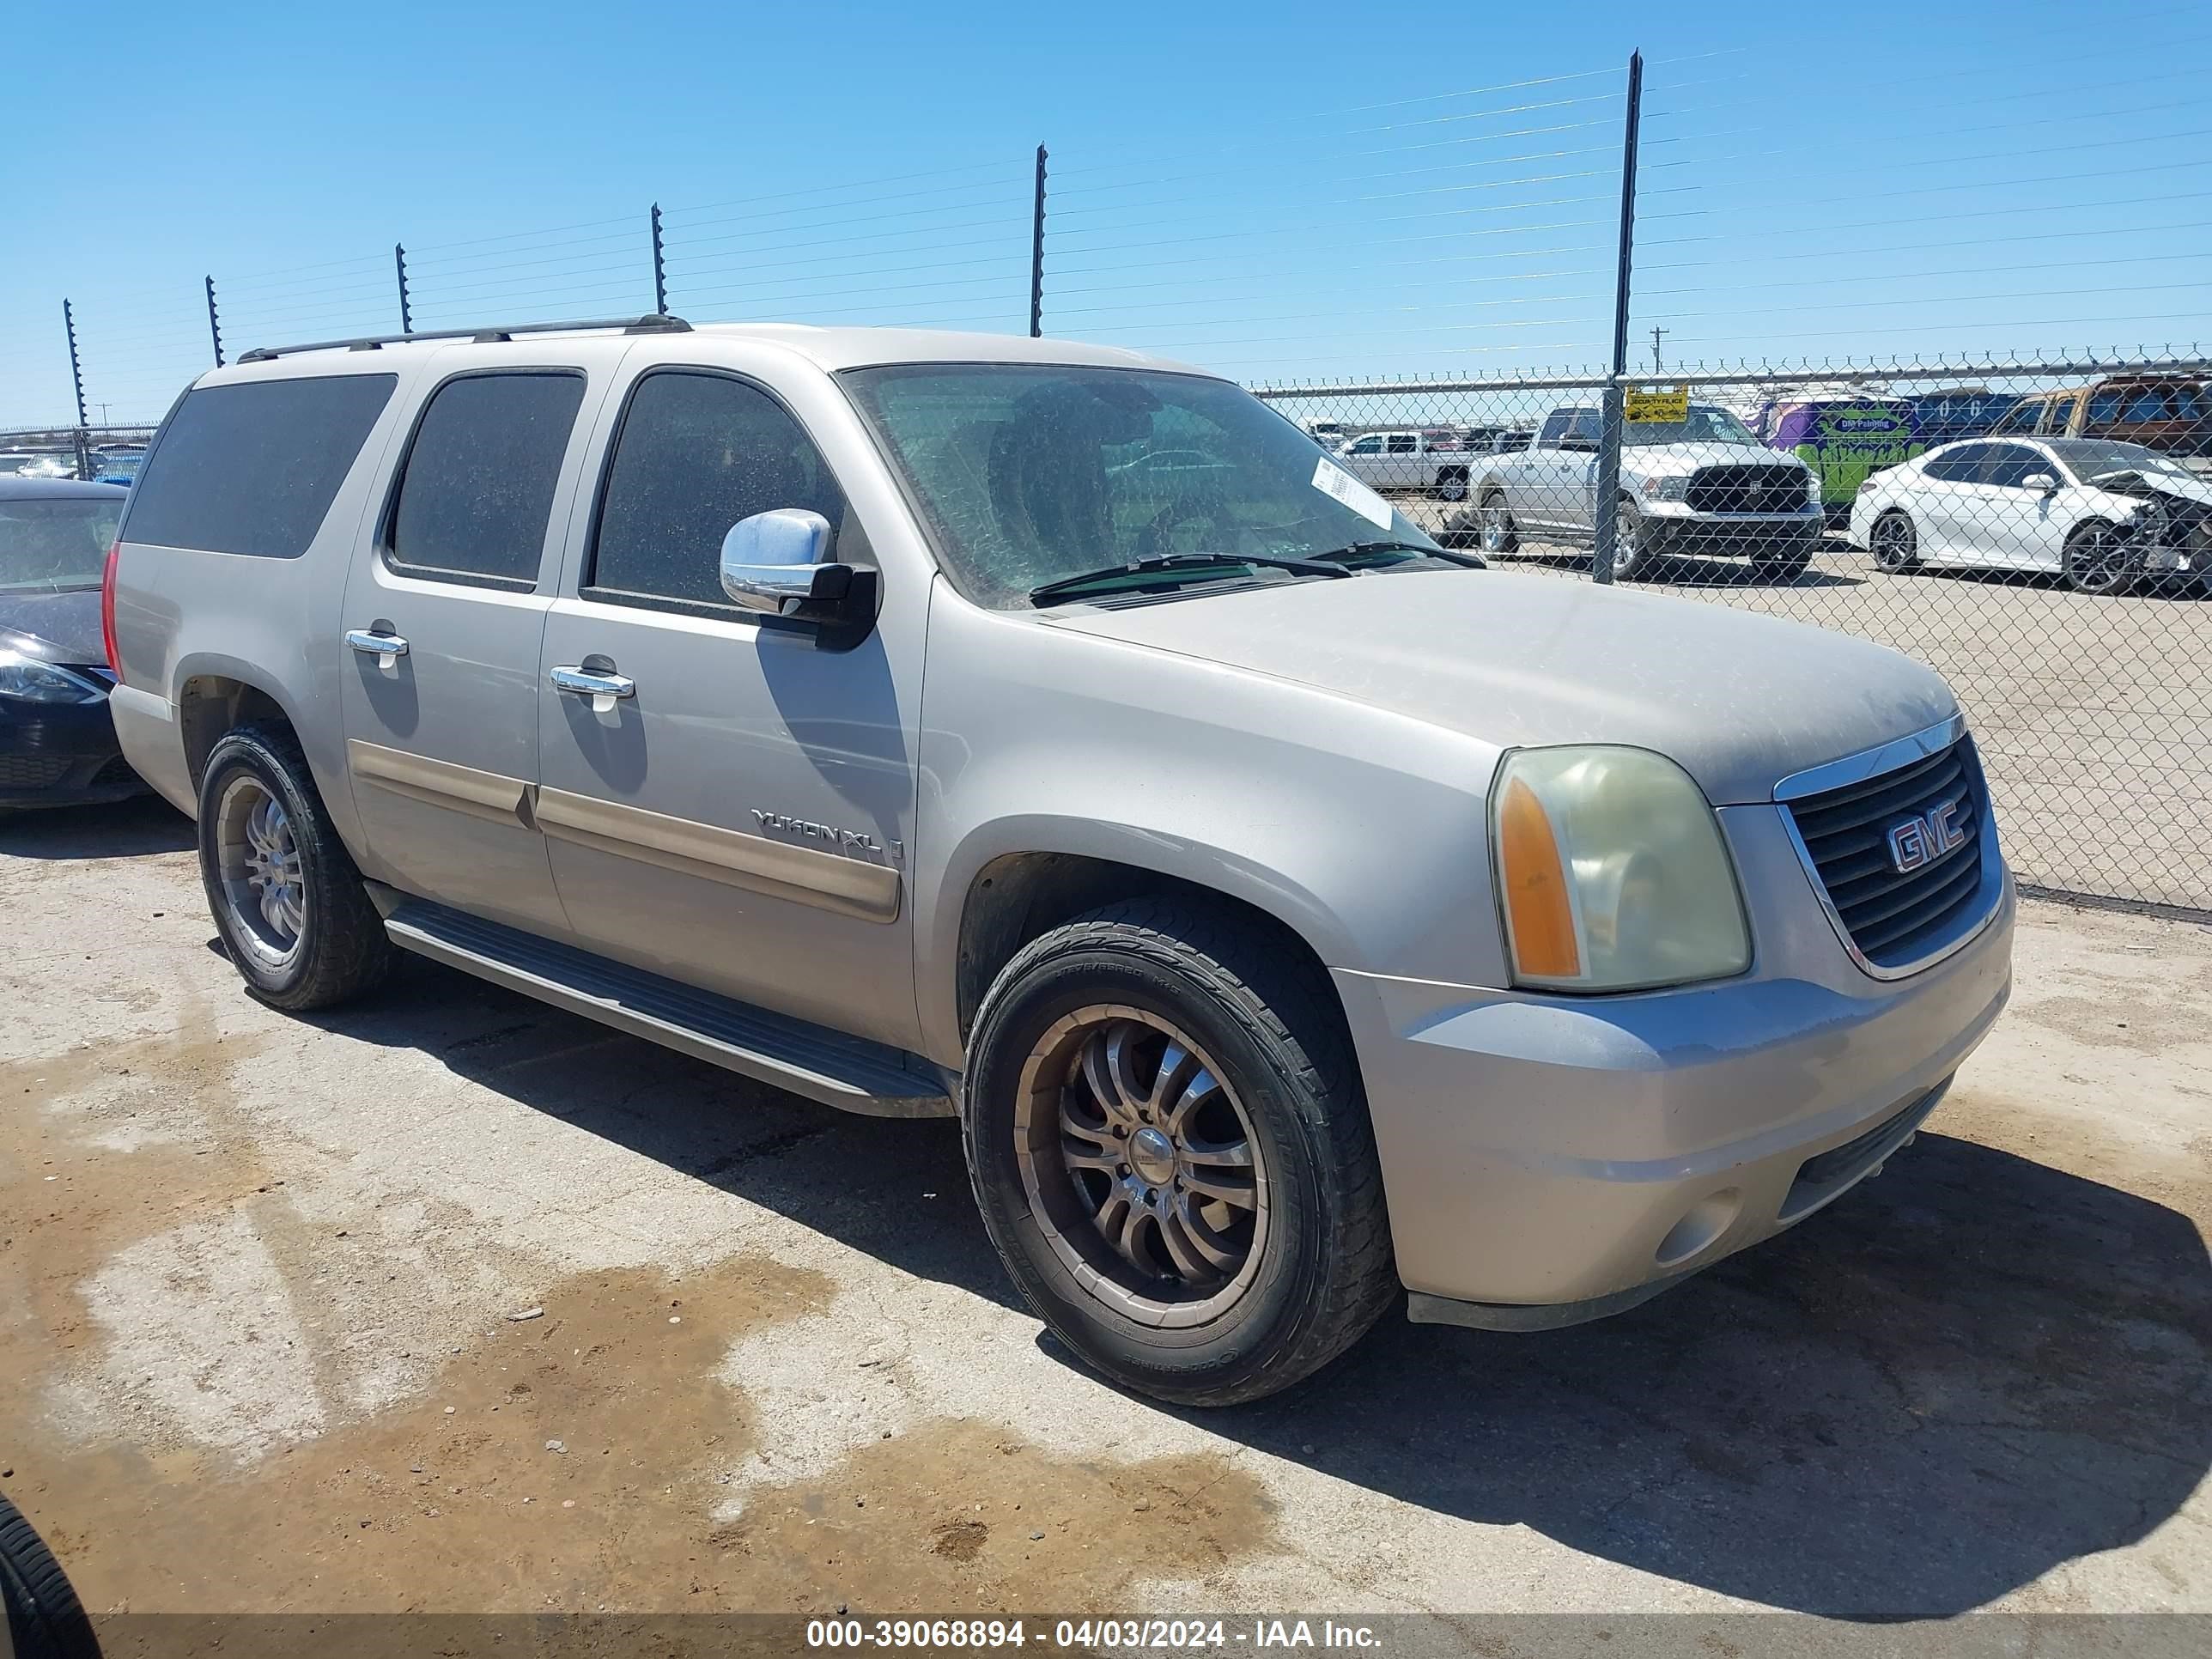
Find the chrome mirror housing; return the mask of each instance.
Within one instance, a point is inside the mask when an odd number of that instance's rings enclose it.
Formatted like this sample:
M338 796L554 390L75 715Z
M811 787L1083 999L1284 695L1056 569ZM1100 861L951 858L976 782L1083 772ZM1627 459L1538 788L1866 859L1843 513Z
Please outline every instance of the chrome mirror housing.
M851 578L849 568L830 562L832 529L824 516L810 510L782 507L754 514L737 522L726 534L720 555L720 582L730 601L747 610L781 614L788 604L842 599Z

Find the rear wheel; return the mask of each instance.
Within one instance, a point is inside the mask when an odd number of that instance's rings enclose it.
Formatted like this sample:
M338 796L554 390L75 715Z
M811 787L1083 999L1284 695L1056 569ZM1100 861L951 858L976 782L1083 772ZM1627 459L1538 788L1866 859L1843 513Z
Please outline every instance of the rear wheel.
M1463 501L1468 494L1469 478L1468 469L1462 467L1447 467L1438 472L1432 491L1435 499L1450 502Z
M1192 1405L1226 1405L1270 1395L1312 1374L1365 1332L1398 1291L1366 1103L1332 988L1254 927L1198 905L1151 899L1110 906L1054 929L1019 951L988 993L975 1023L963 1126L972 1181L993 1243L1031 1305L1067 1345L1115 1382L1162 1400Z
M1876 567L1892 574L1905 574L1917 568L1917 528L1909 515L1900 509L1892 509L1877 519L1869 532L1869 543Z
M199 795L198 841L204 884L222 942L253 995L281 1009L301 1011L332 1006L374 987L388 972L392 948L357 869L331 823L295 738L282 726L251 726L234 729L216 743L203 773Z
M2139 555L2117 526L2104 520L2093 520L2078 526L2067 538L2063 556L2063 572L2067 583L2077 592L2094 595L2118 594L2134 586L2140 574Z

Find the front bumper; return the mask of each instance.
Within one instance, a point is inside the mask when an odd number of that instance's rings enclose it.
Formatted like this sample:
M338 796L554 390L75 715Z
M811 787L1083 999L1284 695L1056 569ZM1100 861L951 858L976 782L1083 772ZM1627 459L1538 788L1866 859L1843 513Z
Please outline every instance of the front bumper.
M147 792L147 786L122 758L106 701L87 704L27 704L10 701L0 707L0 810L36 806L60 806L110 802Z
M1738 555L1771 550L1791 550L1816 544L1827 525L1823 509L1814 505L1790 514L1716 514L1694 512L1684 502L1654 502L1642 508L1647 526L1662 536L1668 552Z
M1910 979L1879 982L1856 969L1817 908L1772 807L1734 807L1721 814L1753 905L1758 959L1750 977L1687 990L1589 998L1540 996L1335 971L1362 1066L1382 1162L1398 1267L1418 1316L1512 1328L1564 1323L1616 1310L1801 1220L1856 1184L1909 1135L1998 1017L2009 994L2014 890L2008 874L1995 913L1964 950Z

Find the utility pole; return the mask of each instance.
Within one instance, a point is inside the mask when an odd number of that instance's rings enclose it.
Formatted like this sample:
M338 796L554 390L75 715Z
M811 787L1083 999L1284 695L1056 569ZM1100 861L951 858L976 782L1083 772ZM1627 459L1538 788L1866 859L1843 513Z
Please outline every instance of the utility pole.
M1662 373L1661 344L1662 337L1672 331L1655 325L1651 331L1654 374L1656 377Z
M1048 150L1042 143L1036 150L1030 325L1030 337L1041 338L1043 288L1044 230Z
M1613 583L1620 514L1618 498L1630 300L1643 63L1639 51L1632 52L1628 67L1613 351L1610 376L1603 392L1600 442L1593 498L1593 579L1601 585Z

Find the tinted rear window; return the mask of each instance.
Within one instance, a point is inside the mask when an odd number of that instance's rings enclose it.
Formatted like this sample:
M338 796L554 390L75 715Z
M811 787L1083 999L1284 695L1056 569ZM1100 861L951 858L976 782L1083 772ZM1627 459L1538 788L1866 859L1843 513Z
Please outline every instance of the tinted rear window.
M397 376L386 374L301 378L204 387L190 392L175 410L137 480L125 524L124 538L132 542L277 558L300 556L313 540L372 427L392 393Z
M445 383L432 398L410 447L386 548L394 567L438 577L454 575L485 577L507 585L532 586L538 577L556 486L586 386L583 375L566 372L468 374Z

